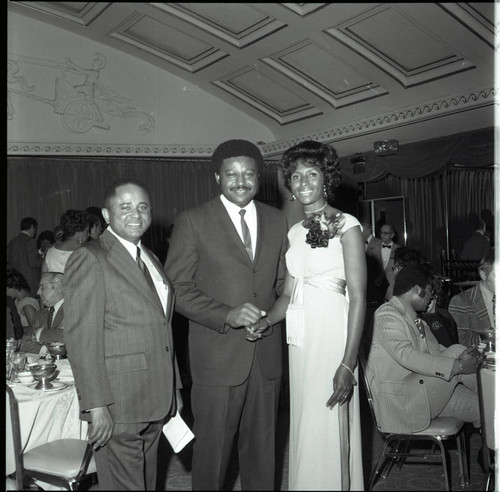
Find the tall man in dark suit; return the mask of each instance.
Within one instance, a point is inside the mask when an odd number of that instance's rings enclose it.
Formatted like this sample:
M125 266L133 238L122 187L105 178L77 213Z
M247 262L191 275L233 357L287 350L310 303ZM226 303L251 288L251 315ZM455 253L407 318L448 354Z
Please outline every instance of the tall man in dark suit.
M35 239L38 223L33 217L26 217L22 219L20 227L21 231L17 236L10 241L7 247L7 262L9 267L15 269L24 276L33 295L38 289L40 278L41 266L43 259L38 254L37 244Z
M222 490L235 435L239 431L238 448L242 490L273 490L275 469L275 429L282 369L281 356L281 330L266 322L265 314L273 305L282 288L285 274L284 256L287 244L285 217L281 211L253 200L258 191L260 170L263 163L262 155L256 145L244 140L229 140L219 145L212 156L215 178L220 187L221 195L199 207L180 214L175 224L166 264L166 271L174 286L177 301L176 310L190 319L189 336L190 361L193 382L191 396L196 440L193 453L192 482L193 490ZM246 339L247 331L256 325L262 334L253 342Z
M165 420L176 413L175 390L178 386L179 377L174 354L170 321L173 307L173 292L160 263L152 252L142 245L141 238L151 224L151 210L149 194L144 185L134 180L125 179L114 184L106 191L103 215L109 226L96 240L88 242L70 256L65 269L65 288L66 344L80 400L81 418L89 421L89 441L93 442L100 490L154 490L156 484L158 443Z
M392 293L395 279L394 262L394 256L395 252L400 246L393 241L395 234L394 226L390 224L383 224L380 229L380 238L382 242L379 250L381 259L382 267L387 281L389 285L385 295L385 299L388 300L392 297Z

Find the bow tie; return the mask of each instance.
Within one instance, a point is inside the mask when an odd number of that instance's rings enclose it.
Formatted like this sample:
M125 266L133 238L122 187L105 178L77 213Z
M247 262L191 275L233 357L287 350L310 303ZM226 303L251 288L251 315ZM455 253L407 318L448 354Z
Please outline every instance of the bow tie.
M363 242L368 245L370 243L368 242L370 241L366 240Z
M390 250L391 246L392 245L388 245L382 244L382 248L389 248Z

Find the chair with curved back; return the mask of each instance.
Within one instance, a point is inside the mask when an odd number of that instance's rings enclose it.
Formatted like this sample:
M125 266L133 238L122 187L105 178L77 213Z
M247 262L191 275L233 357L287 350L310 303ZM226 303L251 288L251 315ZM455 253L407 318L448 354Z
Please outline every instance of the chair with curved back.
M6 476L15 482L16 490L24 490L29 487L28 483L37 480L71 490L83 490L83 484L89 482L96 483L96 468L91 444L87 440L75 439L60 439L35 447L24 453L22 449L18 405L12 389L6 384Z
M394 465L398 464L398 472L406 461L413 463L428 464L441 464L445 490L450 491L450 483L448 469L447 451L444 446L443 442L455 438L458 458L461 485L462 489L469 484L469 480L464 427L464 421L451 417L439 417L432 419L430 426L422 431L407 434L386 432L378 425L374 409L373 396L371 392L365 370L367 358L364 350L360 349L359 362L365 391L373 420L384 441L383 450L376 467L372 474L367 490L372 490L379 476L386 478ZM411 445L413 441L428 441L432 443L432 447L430 451L418 449L416 453L412 453ZM439 455L434 451L439 448ZM388 458L390 460L386 465Z

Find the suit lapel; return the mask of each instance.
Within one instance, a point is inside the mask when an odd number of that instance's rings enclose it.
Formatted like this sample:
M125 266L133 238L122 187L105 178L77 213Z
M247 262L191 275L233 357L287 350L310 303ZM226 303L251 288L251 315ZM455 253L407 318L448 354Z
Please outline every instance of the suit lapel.
M163 309L156 293L152 291L150 286L137 264L131 255L119 241L108 231L104 231L101 235L101 243L104 248L108 250L108 263L117 273L123 277L124 281L129 284L155 308L159 310L163 313Z

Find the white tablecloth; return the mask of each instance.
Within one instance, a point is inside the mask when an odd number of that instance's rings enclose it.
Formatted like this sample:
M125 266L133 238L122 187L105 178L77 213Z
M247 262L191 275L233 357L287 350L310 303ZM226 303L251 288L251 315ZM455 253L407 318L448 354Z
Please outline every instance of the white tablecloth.
M67 359L55 361L60 372L55 382L67 384L66 388L56 391L43 391L30 388L28 384L13 384L12 389L18 403L21 432L21 443L25 452L36 446L62 438L70 438L87 439L87 422L79 420L79 405L70 365Z

